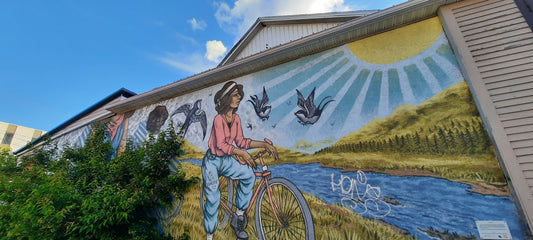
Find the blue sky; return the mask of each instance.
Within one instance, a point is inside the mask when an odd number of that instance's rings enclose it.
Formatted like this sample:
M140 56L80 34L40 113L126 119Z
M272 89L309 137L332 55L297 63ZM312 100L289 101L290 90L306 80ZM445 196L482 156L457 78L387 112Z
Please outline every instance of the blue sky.
M0 100L3 104L0 113L0 121L6 122L47 131L51 130L109 95L123 87L139 94L215 67L224 56L258 17L265 16L357 10L383 9L401 3L406 0L251 0L226 1L210 0L178 1L162 0L158 1L138 0L105 1L101 0L85 1L62 0L50 1L34 1L4 0L0 4Z

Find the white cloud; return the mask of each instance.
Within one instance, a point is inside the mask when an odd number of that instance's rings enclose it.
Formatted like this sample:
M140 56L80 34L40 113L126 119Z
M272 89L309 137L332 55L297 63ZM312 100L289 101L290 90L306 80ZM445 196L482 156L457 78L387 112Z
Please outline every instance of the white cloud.
M338 11L348 11L352 10L349 6L344 3L344 0L236 0L233 7L231 7L224 2L216 3L217 10L215 14L218 23L221 28L239 38L251 27L258 17L271 16L286 15L301 14L320 13Z
M198 53L166 53L162 56L156 57L157 60L165 64L174 68L188 73L189 74L196 74L207 70L216 67L216 63L214 63L206 59L202 54Z
M187 21L191 26L193 30L205 30L205 29L207 26L206 22L202 20L198 21L194 18L188 20Z
M154 58L167 65L179 70L186 72L190 74L196 74L207 70L216 67L222 56L226 53L227 49L221 41L215 40L210 41L206 42L206 52L202 55L200 52L186 53L181 52L175 53L168 52Z
M200 44L196 41L197 40L193 38L182 34L178 32L176 34L177 38L184 40L194 46L200 46Z
M221 41L215 40L211 40L206 43L206 52L205 57L209 60L213 62L219 62L221 57L222 57L227 50L227 49Z

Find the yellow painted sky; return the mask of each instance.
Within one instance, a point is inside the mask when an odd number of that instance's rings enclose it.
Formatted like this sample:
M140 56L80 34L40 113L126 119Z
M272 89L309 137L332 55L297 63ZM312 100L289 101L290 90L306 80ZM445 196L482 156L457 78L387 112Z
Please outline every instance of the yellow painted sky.
M437 16L414 24L370 37L348 44L349 47L354 54L361 59L367 62L375 64L387 64L396 62L410 58L420 53L433 44L442 32L442 26Z

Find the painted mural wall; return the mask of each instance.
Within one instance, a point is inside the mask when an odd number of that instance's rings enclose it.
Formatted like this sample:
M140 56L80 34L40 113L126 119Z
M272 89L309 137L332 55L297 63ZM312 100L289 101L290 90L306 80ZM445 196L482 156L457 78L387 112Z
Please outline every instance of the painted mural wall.
M299 239L288 234L298 231L315 239L448 239L479 239L478 225L484 221L498 221L508 226L513 239L524 239L525 228L520 221L506 182L467 85L460 72L438 17L421 22L279 65L195 92L158 103L112 119L108 129L116 150L128 138L139 144L151 133L157 133L166 128L171 121L182 126L185 133L185 157L169 162L174 169L181 168L189 175L200 177L203 181L177 201L173 209L160 209L153 213L161 219L161 229L177 236L186 231L195 239L205 239L206 232L214 232L215 239L235 238L228 212L223 206L249 208L246 231L251 239ZM261 177L249 176L251 169L243 158L236 160L226 153L252 147L249 151L254 156L265 146L268 150L263 157L271 172L271 191L260 185ZM79 130L60 141L82 144L89 128ZM224 183L224 175L234 179L219 192L216 187ZM265 138L273 142L273 147L269 146ZM261 166L254 171L261 172Z

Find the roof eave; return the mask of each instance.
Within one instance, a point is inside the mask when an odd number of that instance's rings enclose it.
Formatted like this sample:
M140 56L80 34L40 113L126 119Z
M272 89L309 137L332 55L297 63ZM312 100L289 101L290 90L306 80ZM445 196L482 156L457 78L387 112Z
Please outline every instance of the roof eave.
M31 146L34 146L50 136L53 136L73 123L79 120L98 109L102 107L106 104L115 99L121 96L128 98L136 95L137 94L125 88L121 88L98 102L89 107L80 113L64 122L58 126L35 139L26 145L15 151L14 154L17 155L31 148Z

